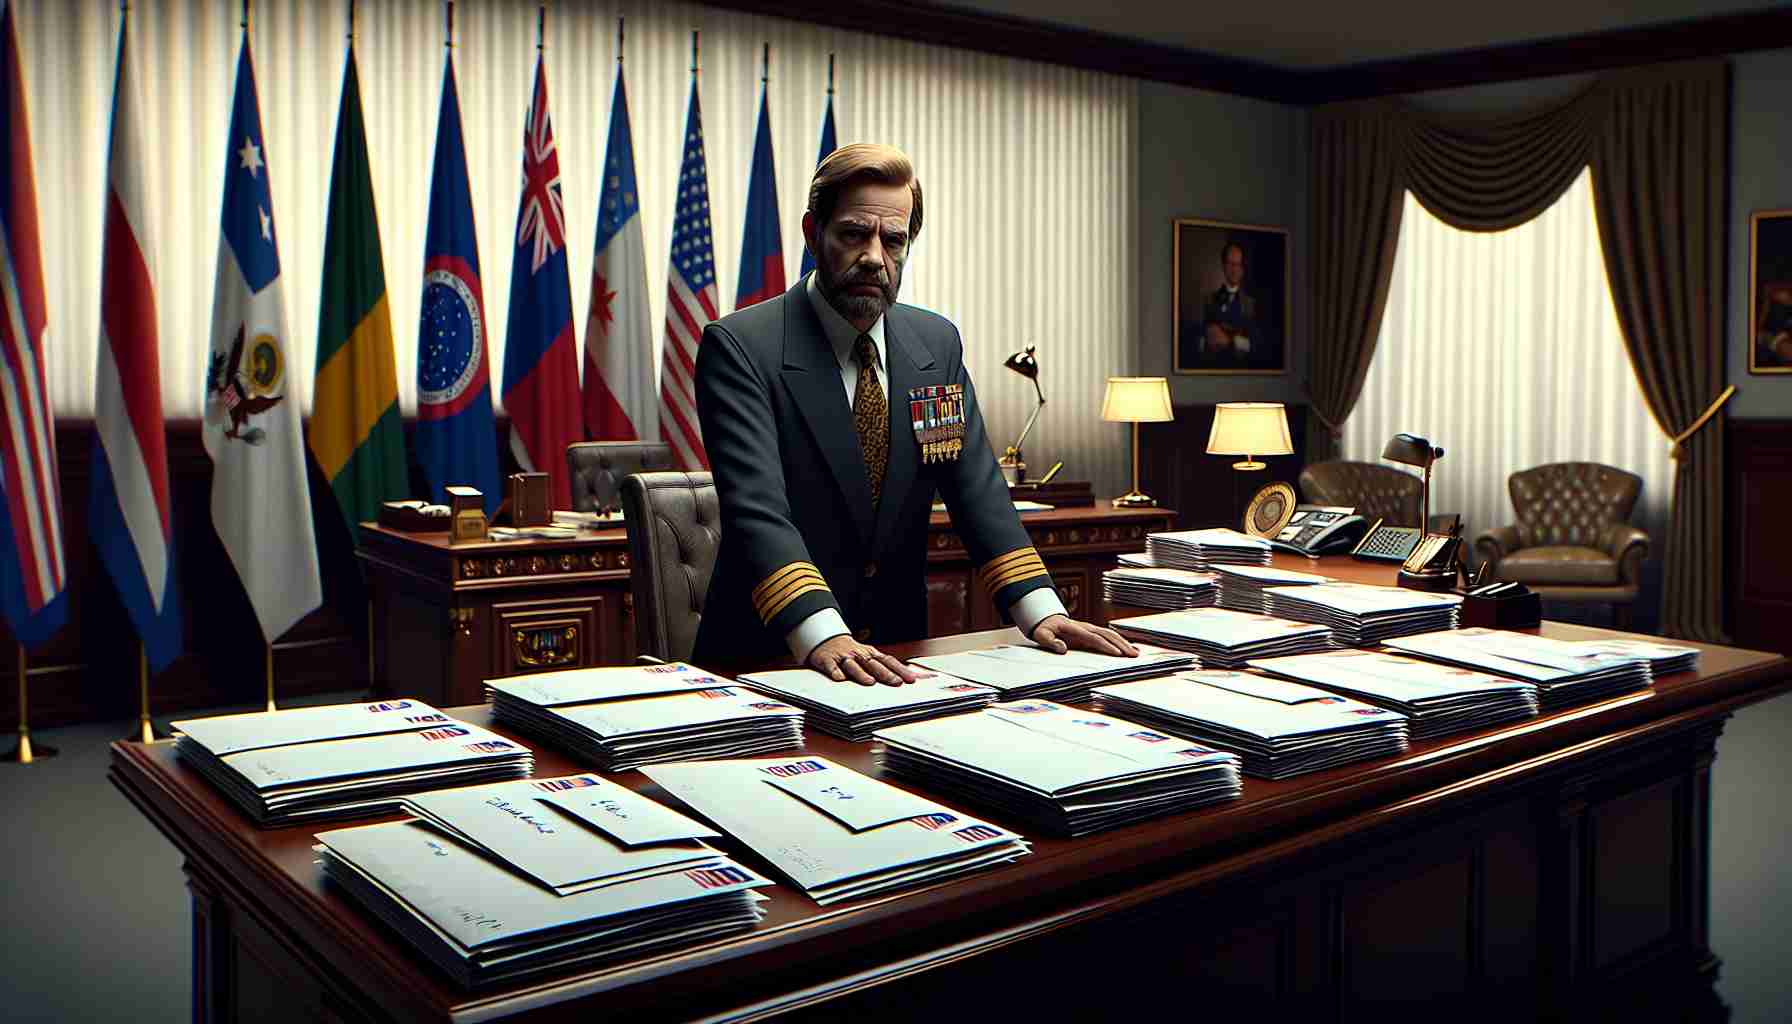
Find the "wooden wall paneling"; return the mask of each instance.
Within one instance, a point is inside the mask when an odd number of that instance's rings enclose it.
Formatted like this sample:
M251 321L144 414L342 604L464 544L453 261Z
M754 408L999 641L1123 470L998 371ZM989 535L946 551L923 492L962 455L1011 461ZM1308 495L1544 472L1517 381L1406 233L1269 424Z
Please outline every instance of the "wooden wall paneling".
M1287 405L1287 415L1294 451L1292 455L1263 457L1267 469L1248 473L1230 468L1241 457L1209 455L1205 451L1214 416L1214 404L1176 405L1173 421L1140 424L1140 487L1163 507L1177 510L1176 529L1193 529L1220 526L1241 527L1245 507L1256 490L1273 481L1284 481L1297 488L1296 479L1305 462L1305 425L1307 405Z
M1792 537L1787 528L1788 515L1792 513L1792 420L1729 420L1727 425L1726 500L1728 529L1726 537L1728 595L1727 616L1733 643L1746 647L1792 654L1792 565Z

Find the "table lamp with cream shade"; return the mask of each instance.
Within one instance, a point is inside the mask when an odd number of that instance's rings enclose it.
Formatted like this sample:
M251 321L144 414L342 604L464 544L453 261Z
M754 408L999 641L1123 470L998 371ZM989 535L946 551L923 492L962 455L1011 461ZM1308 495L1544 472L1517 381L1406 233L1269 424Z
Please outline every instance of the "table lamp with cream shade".
M1266 463L1254 460L1252 456L1285 455L1294 453L1284 405L1280 403L1250 402L1218 403L1206 450L1208 454L1244 456L1244 461L1233 463L1233 468L1242 471L1258 471L1266 468Z
M1142 508L1155 507L1156 501L1139 490L1139 456L1138 423L1143 422L1165 422L1174 419L1167 381L1165 377L1109 377L1101 413L1103 421L1130 422L1132 426L1132 483L1130 492L1111 500L1114 508Z

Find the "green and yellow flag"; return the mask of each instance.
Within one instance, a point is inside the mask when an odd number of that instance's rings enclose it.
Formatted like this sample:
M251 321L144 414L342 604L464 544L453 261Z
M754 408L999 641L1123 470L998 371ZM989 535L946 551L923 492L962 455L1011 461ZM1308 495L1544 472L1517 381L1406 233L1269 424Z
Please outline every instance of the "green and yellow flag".
M347 521L351 538L358 522L376 519L380 502L405 497L409 488L398 399L393 338L354 53L351 43L344 74L327 219L314 400L309 447Z

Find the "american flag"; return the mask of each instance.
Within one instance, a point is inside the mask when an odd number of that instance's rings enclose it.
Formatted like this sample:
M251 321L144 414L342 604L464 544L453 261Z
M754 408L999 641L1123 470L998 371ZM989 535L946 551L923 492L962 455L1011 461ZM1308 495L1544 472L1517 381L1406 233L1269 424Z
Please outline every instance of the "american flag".
M964 842L971 843L981 842L1000 838L1001 833L992 827L979 824L956 830L953 834Z
M724 865L713 868L686 870L685 875L701 887L707 889L747 883L753 879L743 869L730 865Z
M943 826L959 820L956 816L948 813L941 813L937 812L914 817L910 820L926 830L935 831Z
M697 80L693 72L670 253L665 338L663 347L660 398L661 437L668 443L679 466L688 471L710 469L701 437L695 399L694 380L697 349L704 326L719 317L705 156Z
M43 644L67 619L66 580L52 411L44 366L46 306L25 101L12 3L0 15L0 143L6 150L0 157L0 398L6 413L0 420L0 537L0 602L16 639L29 649Z

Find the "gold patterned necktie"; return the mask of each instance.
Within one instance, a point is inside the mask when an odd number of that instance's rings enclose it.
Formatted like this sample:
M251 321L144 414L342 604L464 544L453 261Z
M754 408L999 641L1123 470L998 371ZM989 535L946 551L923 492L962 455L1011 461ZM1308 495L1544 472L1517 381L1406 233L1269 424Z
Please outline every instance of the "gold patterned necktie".
M855 425L860 441L874 508L879 501L888 461L889 447L889 417L887 400L879 383L876 354L872 340L867 334L860 334L855 345L854 357L860 368L853 403Z

